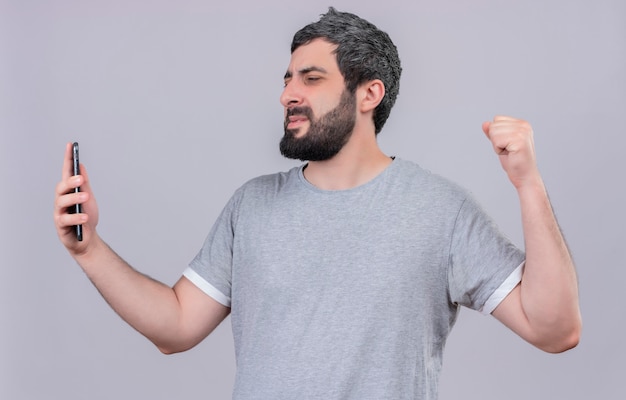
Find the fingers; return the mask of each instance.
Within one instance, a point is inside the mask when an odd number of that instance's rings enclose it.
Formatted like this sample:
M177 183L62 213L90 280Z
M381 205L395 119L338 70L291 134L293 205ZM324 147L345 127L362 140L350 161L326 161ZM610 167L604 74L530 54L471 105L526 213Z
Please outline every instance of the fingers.
M88 250L97 234L95 230L98 222L98 208L90 184L86 168L83 164L79 165L79 175L74 176L72 153L72 143L67 143L63 163L62 178L55 188L54 211L53 209L54 223L60 240L72 255L82 254ZM83 241L77 240L75 229L76 225L82 225ZM76 204L82 204L82 211L78 213L73 212ZM76 190L79 186L81 191Z
M61 183L67 183L67 190L72 189L79 186L84 186L81 190L85 190L89 187L87 171L82 163L80 163L79 168L80 175L73 176L73 166L72 143L67 143L66 146L64 159L63 164ZM61 189L58 185L57 188L59 190Z
M68 193L68 192L72 191L76 188L81 186L84 182L84 178L81 174L76 176L69 176L60 181L57 185L55 191L57 196L61 196Z
M490 139L490 132L492 127L496 127L499 128L504 126L508 124L515 124L521 122L526 122L512 117L504 116L495 116L491 122L487 121L482 123L482 129L486 136Z
M63 230L76 225L81 225L87 222L89 216L85 213L78 214L69 212L69 209L76 204L82 204L88 201L90 197L90 193L86 192L79 192L75 193L70 187L76 185L70 185L69 194L68 192L68 182L60 182L57 186L57 194L54 206L54 218L58 229ZM76 177L72 177L68 180L76 182L76 181L81 182Z
M56 185L56 193L58 197L68 193L78 187L80 187L81 191L87 192L91 192L88 176L85 166L81 163L79 166L79 175L73 175L72 143L67 143L66 145L64 161L63 162L62 177L61 181Z
M63 212L68 208L73 206L76 204L82 204L88 201L89 197L89 192L79 192L75 193L73 192L69 192L71 193L63 194L57 197L55 204L57 209Z
M484 133L490 133L494 130L510 130L514 129L530 131L531 129L530 124L524 120L506 116L495 116L492 122L483 122L483 131L488 130Z
M512 117L500 115L494 117L494 122L503 121L522 121L522 120Z
M507 116L495 116L492 122L483 122L482 127L483 131L492 144L496 153L501 154L505 154L519 150L519 147L528 143L532 136L532 129L530 125L527 121Z
M81 163L80 168L81 175L73 176L72 143L67 143L64 157L61 181L56 185L55 192L55 196L54 211L56 224L59 229L63 229L75 225L83 224L88 218L87 214L76 214L68 212L69 208L77 204L82 204L86 202L90 199L91 193L87 178L85 167ZM76 187L81 187L81 192L74 192Z
M514 186L518 189L529 183L533 184L541 180L536 164L533 137L533 131L531 126L528 122L524 120L506 116L495 116L492 121L482 123L482 129L486 136L490 141L496 154L498 154L501 164Z
M55 219L58 230L64 230L68 229L72 230L73 235L73 227L76 225L83 225L87 223L89 219L89 215L84 213L80 214L72 214L65 212L55 213Z

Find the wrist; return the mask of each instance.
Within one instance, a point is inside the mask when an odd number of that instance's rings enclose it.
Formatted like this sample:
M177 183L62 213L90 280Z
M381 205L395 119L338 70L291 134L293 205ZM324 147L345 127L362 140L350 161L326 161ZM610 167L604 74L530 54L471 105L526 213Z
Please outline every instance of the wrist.
M106 245L96 232L95 230L90 232L90 238L86 241L86 245L72 252L72 257L81 265L85 264L89 264L91 259L98 258L98 254L102 252L102 248Z
M541 176L538 172L526 177L522 179L518 179L513 182L514 188L519 192L532 191L545 191L545 186Z

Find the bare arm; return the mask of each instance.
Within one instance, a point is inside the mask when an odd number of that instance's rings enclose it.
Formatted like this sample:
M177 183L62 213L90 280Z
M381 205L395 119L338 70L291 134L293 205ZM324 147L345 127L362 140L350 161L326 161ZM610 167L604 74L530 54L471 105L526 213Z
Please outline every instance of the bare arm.
M504 169L517 191L520 202L526 253L526 261L521 283L510 293L492 313L495 317L523 338L543 350L550 352L561 352L576 346L579 340L582 325L578 301L578 286L574 264L553 212L546 190L536 165L532 129L527 122L508 117L496 117L493 122L483 124L483 130L492 143Z
M186 350L194 346L207 336L228 314L230 310L205 294L187 279L183 277L171 288L136 271L112 250L98 235L95 229L98 221L98 210L85 168L81 164L81 175L73 178L70 173L71 159L71 144L66 147L62 178L56 189L54 219L59 238L105 299L122 318L151 341L164 353L172 353ZM79 242L74 238L73 225L83 224L83 241ZM66 208L77 203L83 204L83 214L69 214ZM73 187L81 186L81 193L73 193Z

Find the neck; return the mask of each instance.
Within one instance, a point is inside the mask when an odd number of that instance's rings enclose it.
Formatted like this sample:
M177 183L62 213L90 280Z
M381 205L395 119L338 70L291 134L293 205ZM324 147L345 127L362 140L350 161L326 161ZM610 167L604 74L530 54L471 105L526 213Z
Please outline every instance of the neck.
M349 141L336 156L328 160L322 161L309 162L304 172L305 178L313 185L324 190L345 190L359 186L373 179L385 170L393 160L387 156L379 148L374 135L359 135L355 131Z

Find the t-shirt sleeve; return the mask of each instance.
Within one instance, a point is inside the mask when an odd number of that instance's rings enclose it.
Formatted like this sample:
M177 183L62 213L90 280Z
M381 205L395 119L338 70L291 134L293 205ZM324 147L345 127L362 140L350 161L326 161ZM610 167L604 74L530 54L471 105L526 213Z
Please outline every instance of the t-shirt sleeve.
M451 240L448 271L450 299L453 303L462 305L475 310L491 312L499 303L517 284L521 278L521 270L525 257L524 253L502 234L493 221L470 195L464 202L459 210Z
M202 247L184 272L183 275L209 296L225 306L230 307L231 301L232 266L233 255L234 227L236 219L237 198L235 194L222 211L206 238Z

